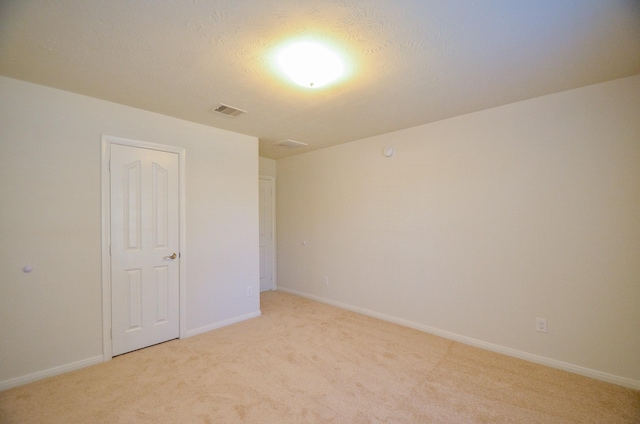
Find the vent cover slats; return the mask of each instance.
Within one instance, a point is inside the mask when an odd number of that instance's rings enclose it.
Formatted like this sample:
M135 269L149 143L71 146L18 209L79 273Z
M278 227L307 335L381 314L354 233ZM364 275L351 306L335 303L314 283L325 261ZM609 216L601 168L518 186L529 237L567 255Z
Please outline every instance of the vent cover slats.
M246 113L246 111L224 104L221 103L220 105L216 107L211 109L211 111L227 116L232 117L236 117L245 113Z
M307 146L309 144L289 139L287 139L282 141L275 143L275 145L288 148L295 148Z

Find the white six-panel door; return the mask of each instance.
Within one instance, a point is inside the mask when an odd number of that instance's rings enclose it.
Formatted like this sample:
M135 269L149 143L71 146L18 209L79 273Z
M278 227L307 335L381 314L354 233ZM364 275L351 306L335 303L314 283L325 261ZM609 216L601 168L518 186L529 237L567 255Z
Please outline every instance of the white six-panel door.
M179 254L179 154L151 149L111 144L110 153L111 280L112 332L112 352L114 356L179 337Z

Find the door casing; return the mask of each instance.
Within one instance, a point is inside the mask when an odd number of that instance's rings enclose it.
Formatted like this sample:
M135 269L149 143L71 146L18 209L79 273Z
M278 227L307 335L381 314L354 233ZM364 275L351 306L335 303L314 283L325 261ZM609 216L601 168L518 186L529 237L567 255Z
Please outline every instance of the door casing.
M186 316L186 268L187 264L185 226L186 208L185 187L186 183L185 172L186 152L184 148L128 139L103 134L101 142L101 185L102 207L102 312L103 334L103 362L112 359L112 350L111 327L112 323L111 304L111 263L110 246L111 242L110 191L110 172L109 168L110 154L110 145L115 144L156 150L178 154L179 165L179 249L181 257L179 275L179 338L187 337Z
M276 221L275 217L276 205L276 195L275 191L276 189L275 178L270 176L264 176L260 175L258 180L265 180L270 182L272 187L271 194L271 206L270 210L271 216L270 220L271 232L270 248L271 252L270 266L271 270L271 286L268 290L277 290L276 271L276 231L275 225ZM262 208L260 212L262 215ZM262 268L260 272L262 275Z

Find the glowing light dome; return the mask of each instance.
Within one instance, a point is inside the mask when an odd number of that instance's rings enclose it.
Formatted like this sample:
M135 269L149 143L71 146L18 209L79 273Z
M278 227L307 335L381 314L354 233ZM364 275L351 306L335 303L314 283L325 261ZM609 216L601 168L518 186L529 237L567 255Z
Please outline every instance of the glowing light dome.
M278 65L286 75L297 84L303 87L310 88L318 88L326 85L338 79L343 75L345 67L343 62L340 56L326 47L318 43L309 41L300 41L291 44L284 47L277 56L277 61Z

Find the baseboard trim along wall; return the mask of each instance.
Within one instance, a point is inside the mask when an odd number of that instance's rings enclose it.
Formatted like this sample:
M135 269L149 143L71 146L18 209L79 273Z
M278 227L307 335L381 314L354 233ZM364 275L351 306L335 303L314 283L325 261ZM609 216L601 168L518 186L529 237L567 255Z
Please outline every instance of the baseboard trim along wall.
M0 381L0 392L8 389L26 384L50 377L79 369L104 362L104 357L101 355L72 363L56 367L30 374L3 381ZM261 310L252 313L239 316L187 331L187 337L193 336L233 324L249 319L261 316Z
M536 363L603 381L636 390L640 390L640 381L630 379L543 357L514 349L504 347L413 322L377 312L290 289L279 287L278 290L312 300L338 307L358 313L411 328L451 340ZM94 357L7 380L0 382L0 392L15 387L103 362L103 355ZM261 316L261 311L254 312L193 329L187 331L187 337L193 336Z
M298 291L285 288L279 286L278 290L312 300L338 307L375 318L390 322L465 344L535 363L570 372L635 390L640 390L640 381L614 375L556 360L501 346L424 325L373 311Z
M14 378L0 382L0 391L2 391L46 378L72 371L89 366L98 364L103 362L103 355L93 357L68 364L55 367L34 373Z
M240 322L249 319L261 316L261 312L259 309L258 311L243 315L231 318L221 321L187 331L187 337L190 337L220 328Z

